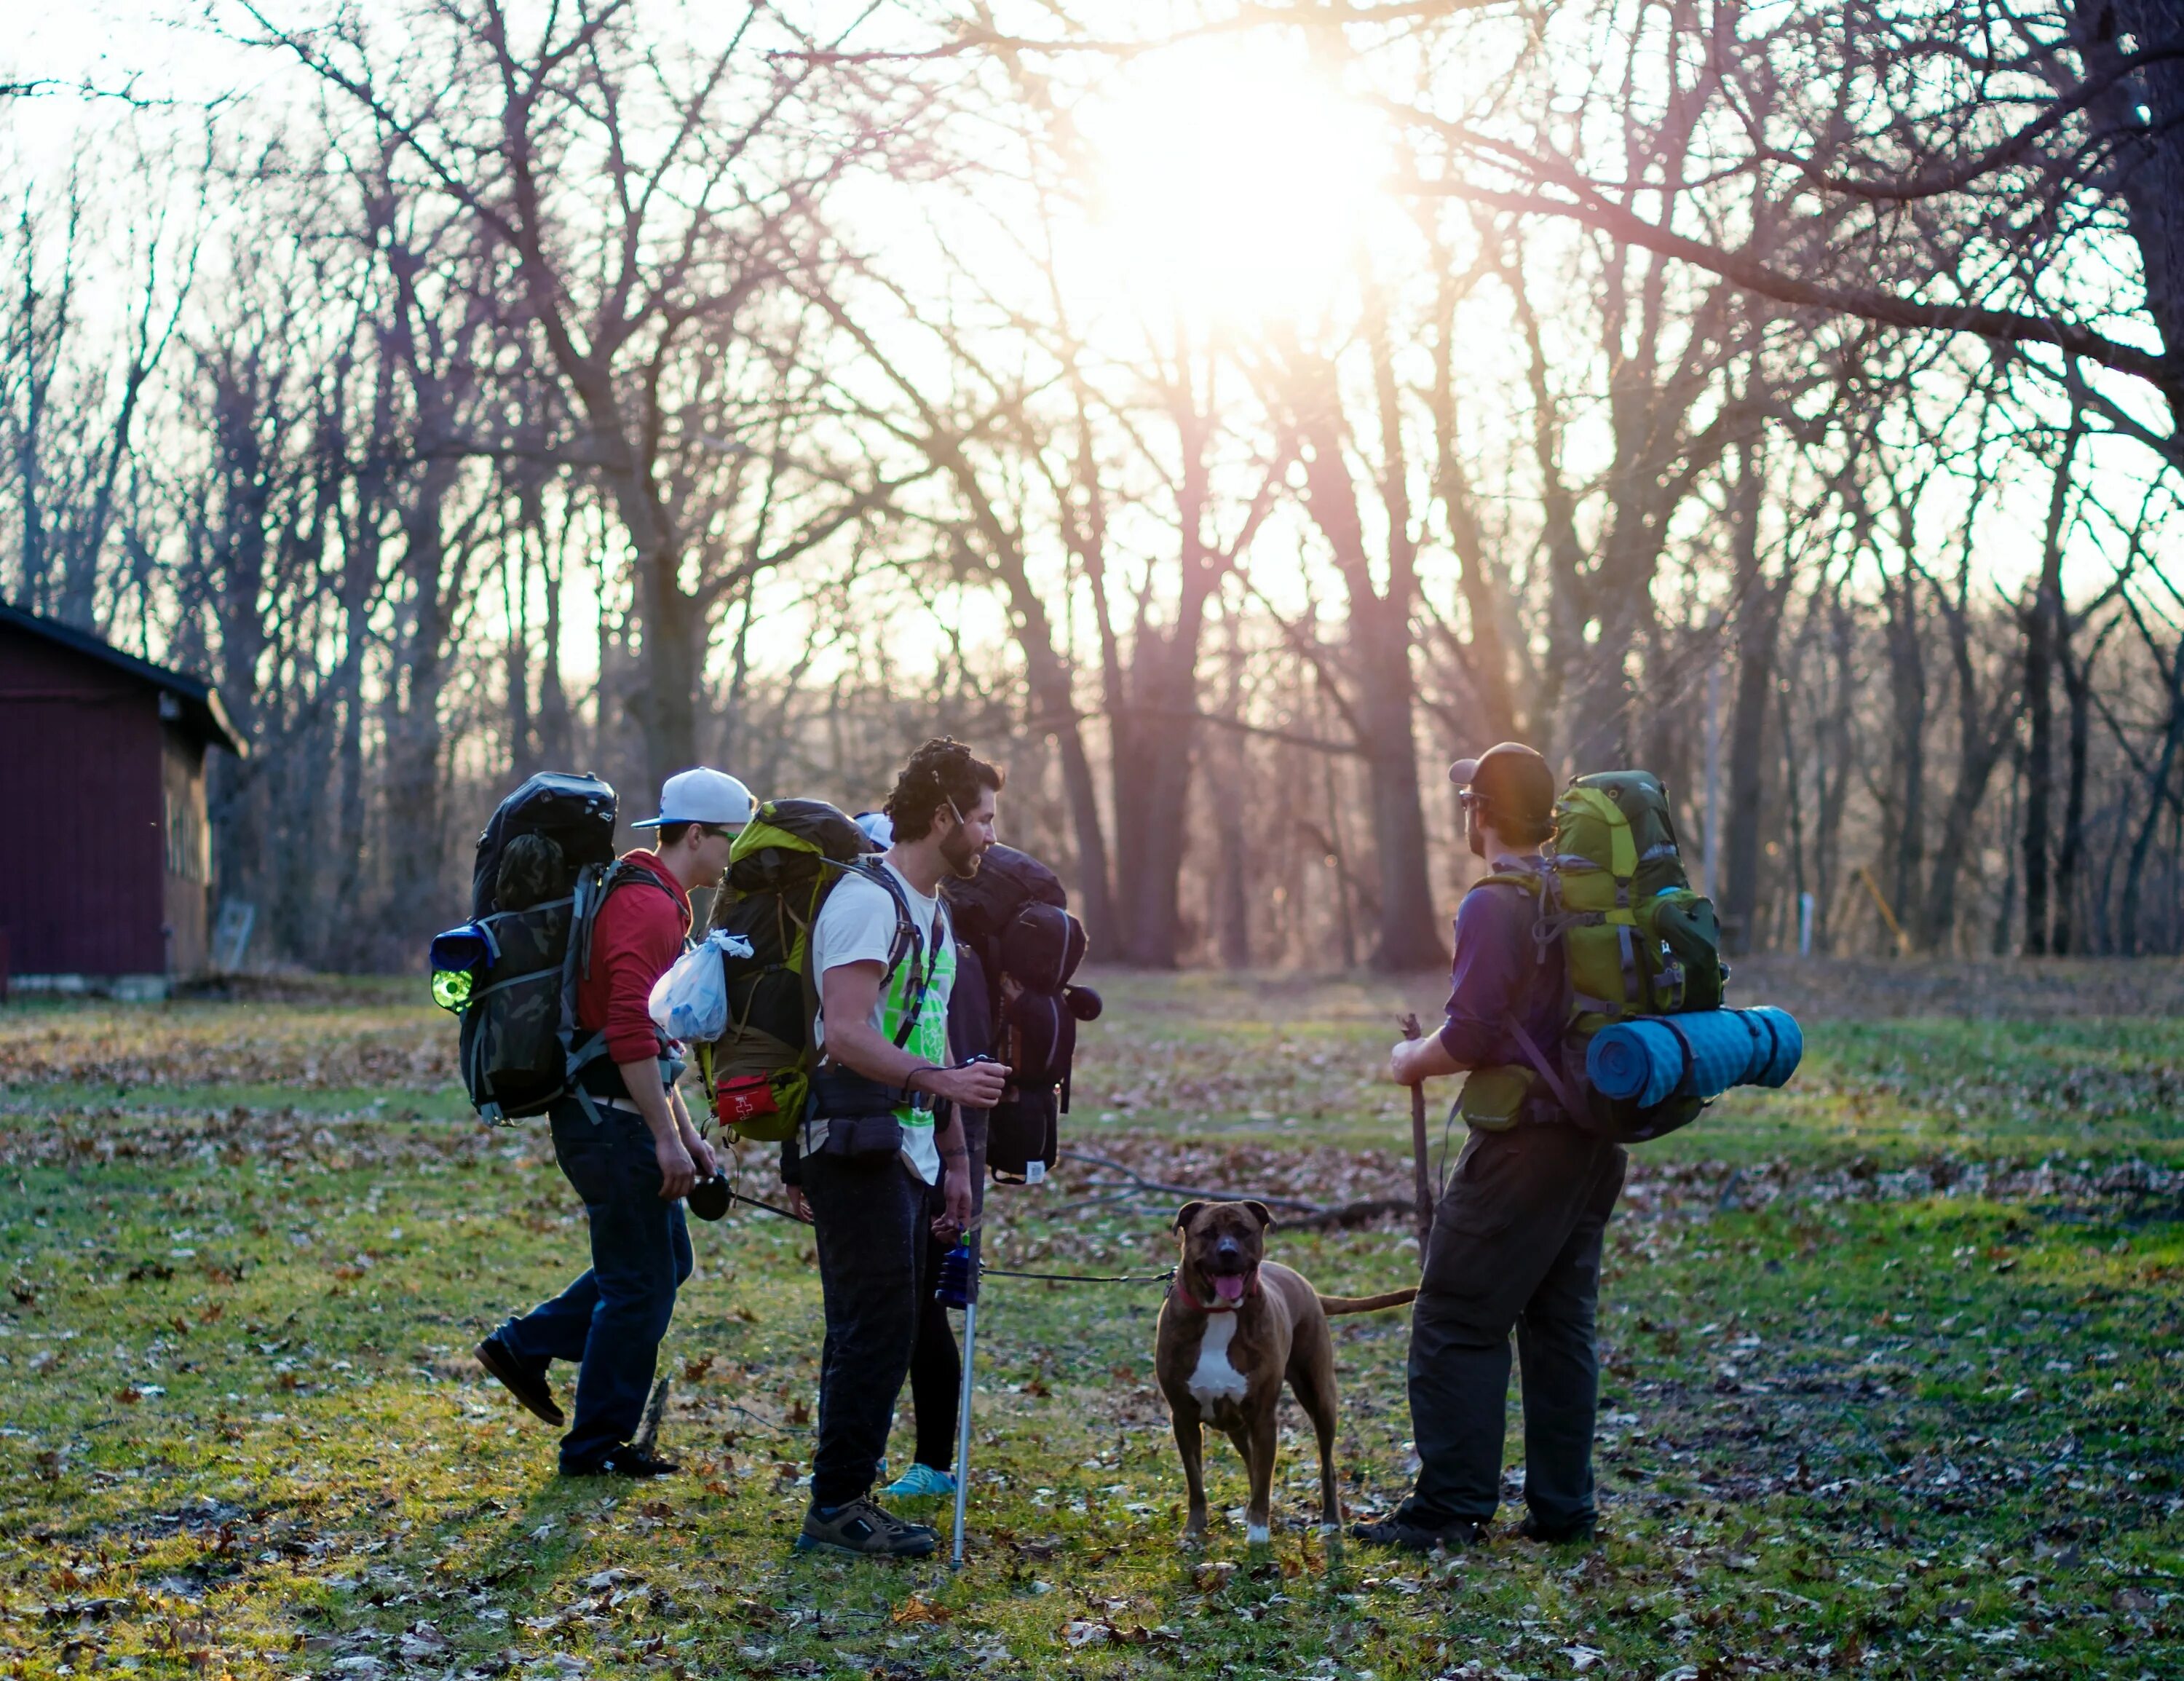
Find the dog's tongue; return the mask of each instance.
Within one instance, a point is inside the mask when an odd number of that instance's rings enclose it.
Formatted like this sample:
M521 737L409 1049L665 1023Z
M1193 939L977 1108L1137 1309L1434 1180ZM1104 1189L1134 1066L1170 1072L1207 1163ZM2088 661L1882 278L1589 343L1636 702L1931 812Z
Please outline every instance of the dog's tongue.
M1234 1302L1240 1300L1244 1293L1245 1280L1241 1275L1230 1276L1214 1276L1213 1283L1217 1294L1223 1302Z

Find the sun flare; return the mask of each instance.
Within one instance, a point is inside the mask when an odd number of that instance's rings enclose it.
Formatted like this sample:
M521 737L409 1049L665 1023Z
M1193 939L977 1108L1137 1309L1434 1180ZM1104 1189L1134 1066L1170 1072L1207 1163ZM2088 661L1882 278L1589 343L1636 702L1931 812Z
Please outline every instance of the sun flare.
M1208 319L1295 318L1323 307L1351 265L1388 173L1388 152L1377 113L1343 93L1335 78L1317 64L1262 44L1218 41L1173 50L1124 70L1112 92L1080 108L1080 128L1096 152L1095 219L1127 291L1155 294L1169 306Z

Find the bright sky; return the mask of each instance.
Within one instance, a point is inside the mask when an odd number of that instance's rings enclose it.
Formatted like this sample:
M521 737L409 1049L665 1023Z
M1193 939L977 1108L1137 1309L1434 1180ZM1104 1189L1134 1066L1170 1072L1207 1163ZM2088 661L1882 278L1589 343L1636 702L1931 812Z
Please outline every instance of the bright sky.
M1100 161L1090 186L1093 215L1067 255L1072 289L1082 308L1137 319L1168 311L1198 333L1226 327L1247 332L1273 320L1312 318L1328 303L1396 205L1379 185L1391 169L1390 140L1378 113L1348 94L1294 32L1221 36L1145 57L1107 72L1078 116ZM13 77L131 86L139 98L197 101L231 88L266 93L293 84L281 60L233 47L208 29L202 0L77 0L14 19L0 42L0 70ZM63 168L80 136L96 146L118 107L59 96L7 102L5 141L47 167ZM2044 487L2014 492L1982 557L1999 582L2012 586L2036 564ZM2112 504L2132 501L2129 468L2096 465L2088 470L2116 481ZM2081 586L2105 574L2097 553L2082 548L2074 572ZM571 647L570 658L589 662L589 647ZM1115 0L1117 15L1132 13L1130 0Z
M1351 271L1391 166L1383 124L1376 113L1346 94L1335 75L1311 59L1295 35L1201 41L1141 59L1120 71L1084 108L1079 128L1104 159L1085 265L1078 283L1086 290L1132 291L1206 324L1217 320L1247 324L1318 313Z

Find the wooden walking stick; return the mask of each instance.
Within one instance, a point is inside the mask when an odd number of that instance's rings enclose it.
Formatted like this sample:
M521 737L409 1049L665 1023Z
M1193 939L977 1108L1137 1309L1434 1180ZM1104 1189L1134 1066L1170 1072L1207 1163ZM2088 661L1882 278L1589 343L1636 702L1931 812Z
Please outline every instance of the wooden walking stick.
M1429 1168L1424 1093L1422 1082L1412 1082L1409 1087L1413 1152L1416 1216L1422 1270L1433 1221L1433 1208ZM1399 1020L1405 1039L1415 1041L1421 1037L1421 1027L1415 1014L1406 1012Z

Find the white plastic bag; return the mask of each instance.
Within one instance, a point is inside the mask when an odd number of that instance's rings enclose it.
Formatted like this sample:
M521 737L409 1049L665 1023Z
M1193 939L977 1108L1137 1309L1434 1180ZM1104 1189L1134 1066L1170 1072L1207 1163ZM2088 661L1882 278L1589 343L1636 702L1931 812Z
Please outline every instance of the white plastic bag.
M716 929L702 943L682 955L655 982L648 997L648 1011L655 1026L671 1039L688 1043L716 1040L727 1025L727 1001L723 966L724 957L751 958L755 953L747 938Z

